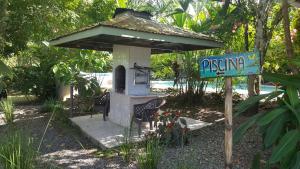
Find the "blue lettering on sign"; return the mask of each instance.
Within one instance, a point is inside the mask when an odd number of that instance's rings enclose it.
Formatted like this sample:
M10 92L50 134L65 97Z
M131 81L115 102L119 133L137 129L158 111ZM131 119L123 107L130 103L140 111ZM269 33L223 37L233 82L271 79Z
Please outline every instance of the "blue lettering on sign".
M213 56L200 58L199 62L200 70L200 78L218 77L223 76L244 76L249 75L260 74L260 61L259 52L245 52L247 53L228 54L217 56Z

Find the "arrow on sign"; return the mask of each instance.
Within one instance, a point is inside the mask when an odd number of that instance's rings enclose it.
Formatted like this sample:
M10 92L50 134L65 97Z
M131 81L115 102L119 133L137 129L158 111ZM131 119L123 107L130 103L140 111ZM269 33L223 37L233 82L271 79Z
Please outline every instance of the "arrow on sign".
M216 75L219 76L225 74L225 72L216 72Z

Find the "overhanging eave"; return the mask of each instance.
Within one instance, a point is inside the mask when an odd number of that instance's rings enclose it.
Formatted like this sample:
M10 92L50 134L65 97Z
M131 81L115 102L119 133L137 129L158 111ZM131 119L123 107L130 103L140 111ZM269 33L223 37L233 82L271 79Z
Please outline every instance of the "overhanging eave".
M166 35L153 33L136 31L105 26L96 27L71 34L52 40L48 43L52 46L57 46L74 48L78 48L85 49L84 44L87 43L87 44L94 43L95 48L92 46L86 47L86 49L103 50L107 50L108 48L112 48L112 41L109 39L100 38L101 36L108 36L115 37L113 43L118 45L118 41L122 42L121 44L132 46L136 46L149 47L153 49L159 47L161 52L154 52L157 53L161 53L170 52L171 49L178 50L178 46L182 45L179 49L184 48L191 44L192 48L188 50L196 50L214 48L218 48L224 45L220 42L215 40L191 38L179 36ZM102 49L101 44L105 45ZM144 46L146 42L147 46ZM153 44L161 44L159 45L155 45Z

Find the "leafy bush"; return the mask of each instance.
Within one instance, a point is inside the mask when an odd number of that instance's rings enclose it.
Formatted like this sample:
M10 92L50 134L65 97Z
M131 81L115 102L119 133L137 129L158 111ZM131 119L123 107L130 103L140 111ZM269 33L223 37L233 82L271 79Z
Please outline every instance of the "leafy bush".
M52 98L51 98L47 100L46 100L42 106L41 108L41 112L48 112L59 111L63 111L64 107L62 103L61 102L56 100Z
M3 137L0 146L0 161L2 166L6 169L34 169L35 163L36 153L33 147L32 140L32 139L26 136L20 134L20 132L9 132L9 134Z
M54 99L49 99L45 101L41 108L41 112L49 113L53 113L53 120L57 122L62 122L64 124L69 124L68 115L66 111L64 111L64 106L62 102Z
M4 121L9 124L13 123L14 117L14 106L11 100L9 99L4 99L6 100L2 100L0 103L0 108L3 112L4 114Z
M27 95L34 95L38 97L43 100L48 98L52 98L55 97L56 91L54 74L49 67L49 66L44 67L38 66L33 66L29 67L18 67L14 68L14 76L12 82L14 91L19 91Z
M180 113L178 112L164 112L161 114L156 114L155 119L155 124L159 123L156 132L161 142L167 145L174 145L178 146L180 145L182 146L187 144L188 142L189 128L187 127L187 123L185 119L184 118L180 118Z
M78 96L79 102L78 104L80 111L92 111L92 109L94 105L94 101L93 97L97 94L99 93L100 87L98 83L96 78L92 78L88 79L81 77L76 77L76 81L75 86L78 91Z
M139 167L142 169L156 169L161 158L162 157L163 149L160 145L160 143L158 139L153 138L146 141L145 147L141 153L139 154L138 155L136 159Z
M300 77L296 75L291 75L291 76L279 74L264 74L264 79L270 81L282 84L282 91L276 91L269 94L265 94L249 98L243 102L236 106L236 111L237 109L236 115L240 114L259 101L263 99L267 102L273 98L277 98L277 106L271 110L265 113L260 113L251 117L236 130L234 136L234 141L240 140L245 132L251 127L254 126L258 127L262 133L264 148L272 150L272 154L267 162L267 166L283 169L290 169L299 168L300 164L300 125L300 102L299 95L300 83L299 85ZM261 161L257 159L253 161ZM258 164L253 166L259 166Z
M78 90L79 95L82 97L90 97L95 95L97 91L100 87L98 83L96 78L86 79L82 77L77 77L76 79L76 83L75 85Z

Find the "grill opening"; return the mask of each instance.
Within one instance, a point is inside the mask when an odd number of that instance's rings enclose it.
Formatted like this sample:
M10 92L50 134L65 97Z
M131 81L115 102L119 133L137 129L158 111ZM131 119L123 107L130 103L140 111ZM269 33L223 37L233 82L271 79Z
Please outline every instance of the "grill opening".
M125 92L125 88L126 72L125 67L122 65L120 65L116 67L115 70L115 91L118 93L123 93Z

